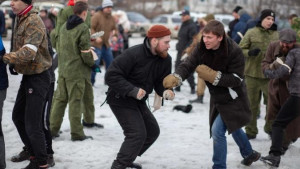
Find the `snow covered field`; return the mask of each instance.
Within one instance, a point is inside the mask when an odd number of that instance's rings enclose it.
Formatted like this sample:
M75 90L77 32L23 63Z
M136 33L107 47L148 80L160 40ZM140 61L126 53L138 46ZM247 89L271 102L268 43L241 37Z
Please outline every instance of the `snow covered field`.
M154 113L160 126L161 133L158 139L154 144L142 157L138 157L135 161L142 164L144 169L207 169L212 167L212 140L209 135L208 113L209 111L209 94L206 89L204 104L193 104L192 112L188 114L178 111L173 111L173 106L180 104L184 105L188 104L188 100L196 98L196 95L191 95L188 83L184 82L180 92L176 93L175 101L165 101L165 105L159 110ZM104 85L104 70L102 67L102 73L96 75L96 81L94 89L96 122L104 124L104 129L84 129L86 135L94 136L94 140L87 140L80 142L72 142L70 138L70 131L67 109L61 129L63 132L60 137L53 140L54 156L56 164L53 168L58 169L110 169L111 164L115 157L124 138L120 127L116 119L107 104L100 107L106 97L105 93L108 87ZM9 87L7 93L7 97L4 106L2 125L5 138L6 148L6 155L7 169L19 169L27 165L28 161L17 163L10 162L10 158L18 153L22 150L23 145L11 118L12 111L15 99L19 86L21 75L13 76L9 74ZM247 167L240 164L241 158L238 148L230 135L228 137L228 150L227 161L228 169L267 169L266 165L259 161ZM256 139L251 141L253 148L263 154L261 155L267 155L271 143L268 137L263 131L264 118L265 112L265 106L261 105L262 114L258 121L259 129L259 133ZM300 140L290 146L290 148L282 158L280 169L300 169L300 164L299 156L300 154ZM173 64L176 57L176 52L175 48L176 40L172 40L169 53L173 58ZM134 37L130 39L130 46L137 44L142 43L143 38L139 37ZM7 52L10 48L8 40L4 41ZM153 95L151 95L149 101L149 106L153 105Z

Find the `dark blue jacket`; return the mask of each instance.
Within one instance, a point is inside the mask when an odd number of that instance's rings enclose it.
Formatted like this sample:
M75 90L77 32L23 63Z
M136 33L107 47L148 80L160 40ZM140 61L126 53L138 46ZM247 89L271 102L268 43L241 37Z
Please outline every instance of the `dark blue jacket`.
M1 59L0 61L0 90L3 90L7 88L8 86L8 79L6 67L6 63L5 65ZM0 54L2 57L5 53L5 50L2 39L2 38L0 34Z
M243 36L246 33L247 29L247 22L250 18L251 20L251 16L246 13L245 13L241 15L239 21L234 27L233 31L232 32L232 38L238 45L241 40L241 37L236 33L240 32Z

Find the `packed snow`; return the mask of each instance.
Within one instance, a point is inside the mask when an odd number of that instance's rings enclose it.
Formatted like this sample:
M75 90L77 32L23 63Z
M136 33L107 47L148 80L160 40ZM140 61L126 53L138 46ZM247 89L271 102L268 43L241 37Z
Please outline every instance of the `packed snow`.
M196 94L190 94L190 88L187 82L184 82L180 92L177 92L174 101L165 101L162 108L153 113L159 123L161 132L158 139L143 156L137 158L136 162L141 163L144 169L205 169L212 168L212 162L213 142L209 134L209 94L208 90L205 91L204 104L194 103L192 111L187 114L180 111L173 110L174 105L187 105L189 100L196 98ZM107 87L104 83L104 75L105 71L102 66L102 73L97 73L94 91L94 98L96 123L104 124L104 129L84 128L85 134L93 136L94 140L88 140L76 142L71 141L68 114L68 109L66 110L64 120L61 129L63 134L53 140L54 158L56 163L53 168L60 169L109 169L117 153L124 138L121 128L112 112L107 104L100 106L105 100ZM25 167L29 162L27 161L16 163L11 162L10 158L18 153L22 150L23 144L12 121L12 111L22 75L14 76L9 73L9 87L7 91L7 96L4 105L2 125L6 144L6 157L7 169L17 169ZM228 143L227 166L228 169L265 169L269 168L260 161L255 162L249 168L240 164L242 159L238 148L230 134L227 138ZM265 112L265 105L261 104L261 115L258 121L259 133L256 139L250 141L254 149L267 156L271 142L268 136L263 131ZM279 169L298 169L300 165L299 157L300 151L300 141L293 143L282 158ZM172 40L169 52L175 63L176 55L175 45L178 40ZM130 39L130 46L144 42L142 37L135 36ZM152 110L154 94L151 94L148 103ZM4 40L4 44L8 52L10 48L10 43L8 39Z

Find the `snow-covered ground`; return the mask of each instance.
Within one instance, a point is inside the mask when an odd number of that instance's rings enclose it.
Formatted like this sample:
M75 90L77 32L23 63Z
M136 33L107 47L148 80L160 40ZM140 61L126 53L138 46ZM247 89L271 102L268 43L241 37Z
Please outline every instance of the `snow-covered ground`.
M158 139L154 144L142 157L138 157L135 161L142 164L144 169L207 169L212 167L212 140L209 135L209 126L208 122L209 106L209 94L206 89L204 104L193 104L192 112L188 114L178 111L173 111L173 106L179 104L184 105L188 104L188 100L196 98L196 95L191 95L188 83L184 82L181 92L176 93L175 101L165 101L165 105L159 110L154 113L160 126L161 133ZM104 85L104 72L102 67L102 73L97 74L95 87L94 88L96 122L104 124L104 129L92 129L84 128L85 134L93 136L95 140L88 140L80 142L72 142L70 138L70 132L68 116L68 109L66 111L61 130L63 132L60 137L53 140L54 156L56 164L53 168L62 169L109 169L115 157L124 138L121 128L107 104L100 107L106 97L105 93L108 87ZM6 147L6 155L7 169L18 169L26 166L28 161L17 163L10 162L10 158L18 153L22 150L23 145L12 121L12 111L16 96L19 86L21 75L13 76L9 74L9 79L10 85L7 92L7 97L4 106L2 125L4 132ZM249 168L240 164L242 158L234 141L230 135L228 137L228 150L227 161L228 169L264 169L268 168L260 161L253 163ZM256 139L251 141L253 148L265 155L267 154L271 143L268 137L263 131L264 115L265 106L261 105L262 114L260 119L258 120L259 132ZM299 169L300 163L299 159L300 149L300 143L299 141L291 145L289 149L283 157L279 168L284 169ZM170 52L174 63L176 56L176 52L175 48L176 40L172 40L171 45ZM142 43L143 38L139 37L134 37L130 39L130 45ZM8 52L10 48L10 41L4 40L5 46ZM149 99L149 106L152 107L153 101L153 94Z

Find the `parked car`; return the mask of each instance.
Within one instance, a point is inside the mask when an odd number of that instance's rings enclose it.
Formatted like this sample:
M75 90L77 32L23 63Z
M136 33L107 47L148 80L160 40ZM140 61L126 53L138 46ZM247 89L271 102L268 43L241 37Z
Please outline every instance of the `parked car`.
M151 26L156 24L160 24L165 26L170 29L171 33L171 37L173 38L177 38L178 36L178 31L181 24L181 20L180 16L176 16L169 14L163 14L156 16L153 20L152 18Z
M38 10L40 10L45 9L49 11L51 8L58 8L59 10L65 7L66 6L62 4L57 2L53 2L47 1L49 2L37 2L33 3L34 7Z
M131 36L132 33L139 33L144 36L146 35L146 30L148 30L150 26L150 20L148 19L143 15L137 12L126 12L128 18L130 22L129 36Z
M206 16L208 14L200 12L199 13L197 12L198 13L194 12L190 12L190 15L194 22L195 21L196 22L198 18L202 18ZM174 16L182 17L180 15L182 11L176 11L171 14Z
M223 23L225 31L226 32L230 31L229 30L229 25L230 21L234 20L234 17L230 14L215 14L214 16L216 20L217 20Z

